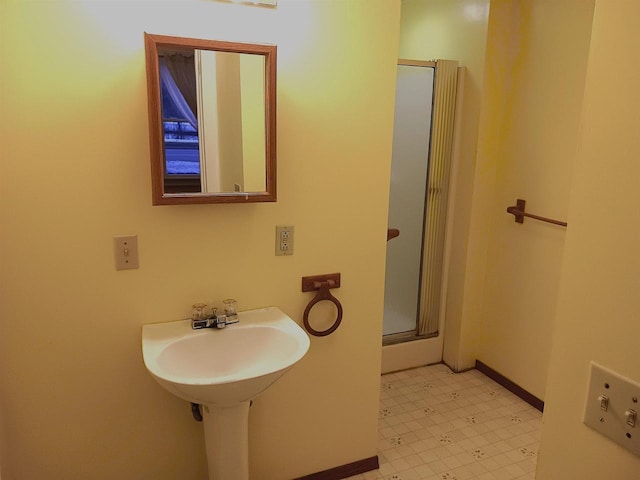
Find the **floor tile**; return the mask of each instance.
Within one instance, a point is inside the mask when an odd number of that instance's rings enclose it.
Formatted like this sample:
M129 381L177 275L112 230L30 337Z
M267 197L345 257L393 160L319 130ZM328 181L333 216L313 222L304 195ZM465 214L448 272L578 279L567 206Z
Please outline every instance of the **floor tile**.
M458 374L441 364L383 375L381 379L378 451L381 469L349 478L352 480L534 480L540 434L542 413L475 369Z

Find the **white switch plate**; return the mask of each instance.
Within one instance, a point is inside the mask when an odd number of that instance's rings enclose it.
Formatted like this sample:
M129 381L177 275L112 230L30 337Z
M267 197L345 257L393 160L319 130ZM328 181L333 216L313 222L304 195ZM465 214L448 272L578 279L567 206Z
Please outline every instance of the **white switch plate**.
M293 255L294 237L294 225L277 225L276 228L275 253L276 256Z
M115 266L116 270L135 269L139 268L137 235L130 235L128 236L117 236L113 237Z
M587 425L640 457L640 423L636 421L634 426L628 426L626 413L632 410L640 414L640 384L606 368L594 362L591 362L589 385L583 422ZM603 396L608 397L605 410L601 400Z

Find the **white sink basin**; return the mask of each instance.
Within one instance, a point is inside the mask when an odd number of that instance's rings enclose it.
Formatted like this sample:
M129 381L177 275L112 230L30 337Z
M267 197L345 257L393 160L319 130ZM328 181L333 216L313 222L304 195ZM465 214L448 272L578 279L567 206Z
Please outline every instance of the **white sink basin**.
M213 406L231 406L251 400L263 392L306 354L310 344L309 338L302 328L278 308L270 307L239 313L239 322L219 330L214 328L192 330L190 320L144 325L142 335L142 346L144 362L151 375L166 389L177 396L191 402Z

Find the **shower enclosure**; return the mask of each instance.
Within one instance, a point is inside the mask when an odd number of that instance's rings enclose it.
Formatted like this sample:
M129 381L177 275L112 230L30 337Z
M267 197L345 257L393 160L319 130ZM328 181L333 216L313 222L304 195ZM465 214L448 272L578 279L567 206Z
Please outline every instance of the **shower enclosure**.
M447 208L448 204L458 72L457 62L441 60L434 62L423 62L402 60L398 63L389 209L389 227L385 284L383 339L383 350L383 361L392 352L415 351L407 366L397 365L387 371L438 362L442 359L442 334L445 293ZM421 342L410 345L403 344L415 341Z

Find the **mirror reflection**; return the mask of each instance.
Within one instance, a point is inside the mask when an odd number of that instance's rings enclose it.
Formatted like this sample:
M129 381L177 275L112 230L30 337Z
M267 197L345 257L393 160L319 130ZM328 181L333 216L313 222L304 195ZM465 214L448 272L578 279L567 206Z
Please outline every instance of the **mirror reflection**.
M262 191L266 189L265 178L264 58L259 55L242 54L195 49L173 50L160 48L159 53L165 162L165 191L171 191L180 186L172 183L172 177L188 176L197 180L189 191L202 192L229 192Z
M275 47L147 35L147 52L154 194L154 204L265 201L275 201Z

